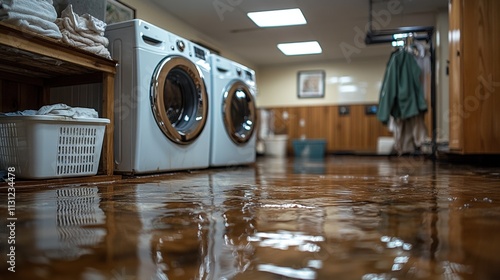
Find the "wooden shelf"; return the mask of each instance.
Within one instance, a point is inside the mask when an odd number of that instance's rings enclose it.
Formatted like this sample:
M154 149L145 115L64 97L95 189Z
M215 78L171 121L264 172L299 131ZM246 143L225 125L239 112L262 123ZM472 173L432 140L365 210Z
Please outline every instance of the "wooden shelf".
M54 87L94 83L102 83L103 91L103 111L101 117L109 119L111 123L107 126L104 138L101 160L100 174L109 176L113 175L114 166L113 151L114 111L113 105L114 97L114 81L117 62L92 53L66 44L58 40L37 34L21 28L0 22L0 78L36 85L42 87L44 96L43 100L47 101L50 92L50 88Z

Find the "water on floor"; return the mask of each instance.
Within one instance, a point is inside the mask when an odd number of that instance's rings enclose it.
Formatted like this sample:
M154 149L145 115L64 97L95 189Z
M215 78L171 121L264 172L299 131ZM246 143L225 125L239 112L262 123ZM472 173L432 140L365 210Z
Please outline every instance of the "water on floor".
M1 252L0 279L264 279L354 279L367 280L392 279L500 279L500 170L493 168L443 164L417 158L357 157L330 157L323 161L259 158L254 166L211 169L132 179L110 184L40 188L17 188L15 199L15 220L5 220L8 209L5 196L0 208L7 225L14 221L15 227L4 227L0 231Z

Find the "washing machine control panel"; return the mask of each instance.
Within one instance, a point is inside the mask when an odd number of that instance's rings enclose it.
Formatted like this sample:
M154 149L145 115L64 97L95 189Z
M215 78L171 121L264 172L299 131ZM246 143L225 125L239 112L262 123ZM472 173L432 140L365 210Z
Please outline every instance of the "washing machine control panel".
M202 60L206 60L205 50L204 52L204 50L199 48L195 46L194 45L194 49L195 55L196 57L202 59Z
M177 48L180 52L183 52L186 46L185 45L184 41L180 40L177 40L176 44Z
M246 77L244 78L249 81L254 81L254 75L249 71L245 70Z

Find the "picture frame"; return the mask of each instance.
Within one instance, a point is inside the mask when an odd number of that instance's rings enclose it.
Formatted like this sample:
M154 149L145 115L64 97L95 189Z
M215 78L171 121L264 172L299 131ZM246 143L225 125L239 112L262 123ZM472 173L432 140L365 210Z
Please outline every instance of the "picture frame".
M124 21L134 19L136 18L136 10L132 7L118 0L106 0L106 6L105 23L110 24Z
M299 71L297 79L298 93L298 98L320 98L324 97L325 89L325 72L322 70L313 70L309 71Z

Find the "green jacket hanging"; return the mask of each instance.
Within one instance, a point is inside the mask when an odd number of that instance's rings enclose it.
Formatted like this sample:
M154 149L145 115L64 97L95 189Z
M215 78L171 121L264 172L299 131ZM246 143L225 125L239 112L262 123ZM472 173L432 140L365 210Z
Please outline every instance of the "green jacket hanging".
M421 70L412 54L402 50L398 50L392 54L387 66L380 93L379 102L379 106L377 112L377 117L382 123L387 124L391 115L397 119L408 119L421 113L427 111L427 106L424 95L423 88L420 77Z

